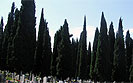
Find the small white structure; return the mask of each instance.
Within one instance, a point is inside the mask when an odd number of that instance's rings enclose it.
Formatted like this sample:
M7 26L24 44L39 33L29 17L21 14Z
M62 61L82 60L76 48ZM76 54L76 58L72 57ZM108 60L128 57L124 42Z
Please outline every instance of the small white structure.
M43 79L43 83L47 83L47 77L44 77Z
M31 79L33 82L34 78L34 74L33 73Z
M20 83L24 83L25 77L24 73L21 77L20 75Z
M63 83L63 81L59 80L59 82L57 83Z

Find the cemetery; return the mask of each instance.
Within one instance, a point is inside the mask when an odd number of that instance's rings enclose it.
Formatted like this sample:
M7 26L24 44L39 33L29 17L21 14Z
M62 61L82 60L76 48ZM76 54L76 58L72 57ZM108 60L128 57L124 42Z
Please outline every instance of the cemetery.
M69 80L69 78L68 78L65 80L64 81L60 80L57 79L51 76L41 78L38 76L33 75L35 74L25 74L25 75L21 73L19 76L18 74L14 72L15 73L12 73L8 71L0 71L0 83L83 83L81 82L86 83L94 83L94 82L89 80L85 81L82 81L79 79L78 78L76 82L76 79Z
M39 15L40 17L40 22L36 16L36 11L38 13L39 10L36 10L36 2L40 0L21 0L21 4L20 8L15 5L15 2L13 2L9 13L8 14L8 18L5 24L5 18L1 17L0 24L0 83L96 83L105 82L103 83L111 82L115 83L116 82L133 82L133 37L132 39L133 33L133 29L129 29L125 27L125 21L123 24L123 18L119 18L117 29L115 24L111 20L110 24L107 24L108 20L106 22L106 17L102 11L100 22L100 26L93 27L94 32L92 37L93 41L89 41L88 36L92 36L90 34L92 32L87 29L91 29L89 28L87 23L88 19L84 14L83 24L80 28L80 32L75 33L79 33L79 37L75 39L74 35L76 34L68 30L73 28L69 22L73 23L69 18L65 18L63 25L60 26L57 31L51 34L49 33L53 31L51 26L50 28L49 25L53 23L47 21L47 15L45 16L45 12L43 6ZM49 15L48 16L52 17L61 16L59 15ZM75 20L78 20L77 16ZM59 13L62 14L62 11ZM52 36L53 42L51 39ZM52 19L52 21L54 20L56 19ZM66 12L69 13L71 12ZM125 18L124 19L126 22ZM52 26L55 27L57 26Z

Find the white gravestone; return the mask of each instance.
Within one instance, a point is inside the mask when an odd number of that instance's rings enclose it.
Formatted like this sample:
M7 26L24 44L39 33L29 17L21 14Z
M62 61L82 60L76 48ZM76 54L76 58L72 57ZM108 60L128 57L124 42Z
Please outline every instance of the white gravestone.
M47 83L47 77L44 77L43 79L43 83Z

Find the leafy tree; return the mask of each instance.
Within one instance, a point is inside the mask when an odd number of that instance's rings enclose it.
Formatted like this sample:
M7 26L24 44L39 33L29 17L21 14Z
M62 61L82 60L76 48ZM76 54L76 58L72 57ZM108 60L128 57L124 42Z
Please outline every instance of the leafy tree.
M68 77L72 77L72 68L71 70L72 66L72 61L71 46L70 37L68 25L66 18L64 24L65 25L63 25L61 33L61 41L58 48L58 52L57 63L56 68L57 66L57 76L61 79L62 77L63 80L67 78Z
M109 52L110 56L110 63L111 67L110 65L110 71L109 69L110 73L109 71L110 78L109 79L111 82L111 78L113 66L114 52L114 47L115 39L115 35L113 26L113 22L111 22L109 29L109 48L110 52L109 50L110 54Z
M35 4L34 0L23 0L21 1L22 5L20 11L20 15L18 25L17 31L14 39L14 54L16 57L17 62L16 65L18 72L22 70L22 71L27 72L28 72L32 71L33 67L35 50L36 38L36 33L35 24L36 20L35 13Z
M125 40L125 44L126 44L126 58L127 60L126 61L127 61L126 67L127 66L127 74L128 76L127 76L127 80L129 78L129 75L130 75L129 69L130 70L130 67L132 65L132 46L131 46L132 45L132 40L130 36L129 30L127 31L127 33L126 33L126 40ZM129 80L128 81L129 81Z
M110 58L108 52L108 48L107 50L108 46L108 40L107 31L107 27L106 20L105 20L103 12L102 13L101 21L100 32L98 42L97 50L96 55L96 59L94 72L96 72L96 77L97 75L96 80L101 81L108 81L109 75L108 77L109 70L109 66Z
M93 81L95 77L95 72L94 71L96 58L97 46L98 42L99 32L98 28L96 28L95 33L93 44L93 52L91 56L91 61L90 72L90 76Z
M124 40L123 31L122 20L120 17L119 24L118 31L117 31L115 43L114 50L115 48L114 53L114 66L112 74L113 80L118 82L125 81L126 81L126 64L125 55Z

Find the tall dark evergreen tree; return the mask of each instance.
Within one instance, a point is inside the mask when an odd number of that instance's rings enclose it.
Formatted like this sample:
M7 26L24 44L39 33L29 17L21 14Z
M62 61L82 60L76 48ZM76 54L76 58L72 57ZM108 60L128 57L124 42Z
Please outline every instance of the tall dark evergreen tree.
M87 41L86 36L87 38L86 24L86 17L85 15L84 20L83 31L81 33L80 37L78 50L79 52L78 51L79 56L78 54L79 58L78 57L79 60L78 73L78 75L76 75L82 79L87 79Z
M126 75L127 77L126 72L126 64L125 53L124 40L123 36L124 38L123 33L122 19L120 17L119 24L118 31L117 31L115 43L115 47L113 48L115 48L114 53L114 66L112 74L113 80L118 82L125 81L126 81Z
M96 75L94 71L96 58L97 46L98 42L99 32L98 28L96 28L95 33L95 35L93 43L93 52L91 56L91 61L90 72L90 76L93 81L95 77L95 75Z
M36 33L35 24L36 20L35 13L35 4L34 0L23 0L21 1L22 5L20 11L20 16L17 30L14 40L14 54L16 57L17 62L16 65L18 72L22 70L22 71L27 72L28 72L32 71L33 67L35 50L36 38Z
M54 40L53 53L51 58L52 60L51 59L52 64L51 69L51 74L54 76L56 76L57 68L56 70L57 60L60 60L56 58L59 56L57 55L59 55L58 50L59 45L62 39L61 40L61 36L62 26L61 29L55 33Z
M132 53L132 59L130 60L132 60L131 64L132 64L130 67L130 71L129 69L130 74L129 78L130 82L133 82L133 40L131 41Z
M12 8L12 10L11 10L13 13L13 24L11 28L10 29L11 32L10 33L8 40L7 54L7 63L9 70L13 72L16 71L16 64L15 66L16 62L16 56L14 54L14 45L13 47L14 43L14 41L13 43L14 39L18 25L19 13L20 13L18 9L16 8L15 10L15 3L13 3Z
M10 42L8 44L8 54L6 54L10 57L8 57L9 61L8 59L8 63L10 70L10 71L15 72L13 71L17 71L16 66L16 56L14 54L14 38L16 34L16 31L18 27L19 13L20 13L18 9L16 7L14 15L14 21L11 34L10 35L10 39L9 37Z
M12 4L11 11L8 15L8 20L4 30L4 37L2 47L3 52L2 50L3 53L2 58L2 65L3 69L7 69L8 71L9 67L9 60L11 59L8 59L12 56L8 55L12 52L8 49L10 49L10 46L12 42L11 39L12 30L13 30L14 17L15 3L13 2Z
M0 53L2 56L2 47L3 35L3 29L4 23L3 22L3 18L2 16L0 23Z
M3 29L4 23L3 22L3 18L2 16L0 23L0 66L3 67L2 66L1 62L2 64L1 60L3 53L2 52L2 48L3 36ZM0 68L0 69L1 69L1 68Z
M43 46L43 39L44 35L43 37L44 33L45 25L44 18L43 9L42 9L40 21L39 29L38 33L38 37L36 46L35 57L35 73L40 74L42 71L43 73L42 68L42 66L43 62L42 64L43 58L42 60Z
M114 47L115 39L115 35L113 26L113 22L111 22L109 29L109 37L108 35L109 39L109 48L110 52L109 50L110 57L110 61L109 65L110 63L109 73L108 73L110 76L109 80L111 81L112 71L113 67L114 53Z
M127 79L130 79L129 78L130 72L129 71L132 64L132 40L130 36L129 29L126 34L126 38L125 42L126 46L126 57L127 61L126 59L127 62L126 67L127 65L127 76L128 74ZM128 80L128 81L129 81L130 80Z
M71 46L70 37L68 25L67 21L66 19L62 28L61 35L61 41L58 48L58 52L57 63L56 68L57 66L57 75L60 79L63 78L61 79L66 79L68 77L72 77L72 68L71 70L72 66L72 61Z
M107 25L103 12L102 13L101 21L100 32L98 42L97 50L96 57L95 67L94 71L96 72L96 77L97 75L96 80L101 81L108 81L109 75L108 77L109 70L109 66L110 58L108 52L108 48L107 50L108 46L108 42L107 29Z
M88 50L87 57L87 79L91 78L90 77L89 75L90 71L91 59L91 42L89 42Z
M43 37L43 46L42 59L43 59L42 64L43 64L42 67L42 72L43 70L42 75L45 76L50 76L51 74L50 75L51 71L50 73L51 63L51 58L52 54L51 47L51 38L49 34L49 30L47 24L48 24L45 19L45 25Z
M76 78L75 74L76 76L76 67L77 57L78 45L78 39L74 40L72 37L72 68L73 70L72 75L75 79Z

